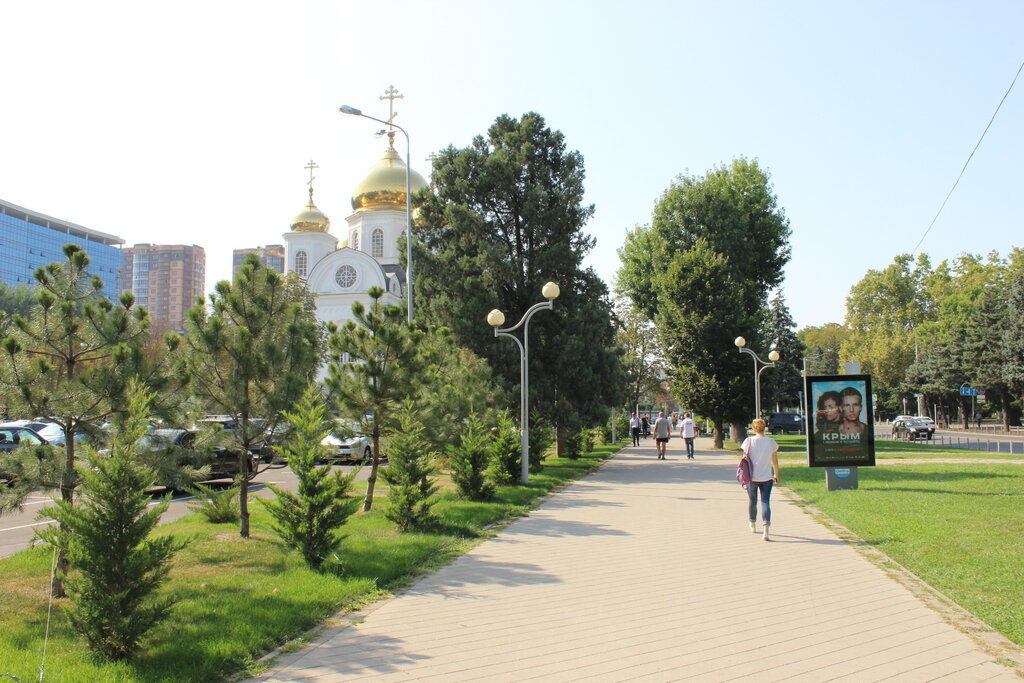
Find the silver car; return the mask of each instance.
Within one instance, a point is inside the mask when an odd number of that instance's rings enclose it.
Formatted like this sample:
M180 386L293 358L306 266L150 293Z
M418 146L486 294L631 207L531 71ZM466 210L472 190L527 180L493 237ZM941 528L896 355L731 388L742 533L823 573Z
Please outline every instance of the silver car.
M368 463L372 458L372 441L367 437L344 427L338 430L342 436L333 433L329 434L321 440L321 445L326 449L327 453L324 459L329 462L336 461L359 464Z

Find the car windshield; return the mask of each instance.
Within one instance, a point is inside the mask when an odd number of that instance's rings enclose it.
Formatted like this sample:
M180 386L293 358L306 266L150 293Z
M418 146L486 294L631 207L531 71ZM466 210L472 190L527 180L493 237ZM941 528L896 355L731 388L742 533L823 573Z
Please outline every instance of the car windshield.
M908 423L915 426L927 426L930 421L922 418L913 418L909 420L908 419Z

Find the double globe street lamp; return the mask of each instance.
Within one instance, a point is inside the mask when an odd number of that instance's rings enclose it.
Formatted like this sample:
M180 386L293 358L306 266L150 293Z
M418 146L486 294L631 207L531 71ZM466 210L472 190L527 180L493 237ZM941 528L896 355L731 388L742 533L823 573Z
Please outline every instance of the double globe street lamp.
M521 482L527 485L529 476L529 452L528 441L529 435L528 414L528 325L531 317L538 311L544 309L551 310L553 306L553 300L559 296L560 292L559 286L552 282L547 282L542 289L542 296L548 300L533 305L516 325L508 328L500 328L505 322L505 315L498 309L491 310L487 317L487 321L494 329L495 337L503 336L513 339L518 346L521 354L521 459ZM523 327L523 337L522 342L513 332Z
M735 339L734 344L738 348L739 352L748 354L753 358L754 362L755 398L755 419L759 418L761 414L760 381L760 374L766 367L774 367L775 363L780 358L780 354L776 349L772 349L768 354L769 362L765 362L758 357L756 353L746 347L746 341L744 337L740 336Z

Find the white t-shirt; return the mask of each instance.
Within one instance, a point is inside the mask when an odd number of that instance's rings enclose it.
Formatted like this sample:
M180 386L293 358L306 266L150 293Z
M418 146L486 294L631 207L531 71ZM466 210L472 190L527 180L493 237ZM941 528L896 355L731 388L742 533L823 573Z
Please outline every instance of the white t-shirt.
M778 451L778 445L771 437L764 435L756 435L745 439L742 445L743 452L749 455L752 465L751 480L756 481L768 481L773 479L772 462L772 455Z
M683 438L695 438L695 423L691 418L687 417L682 420L681 425L681 429Z

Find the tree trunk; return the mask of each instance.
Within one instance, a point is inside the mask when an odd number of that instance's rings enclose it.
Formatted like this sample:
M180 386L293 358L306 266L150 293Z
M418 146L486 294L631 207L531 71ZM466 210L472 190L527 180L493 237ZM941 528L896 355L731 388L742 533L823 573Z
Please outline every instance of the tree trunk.
M966 409L966 402L963 396L958 396L958 403L964 429L969 431L969 421L972 416L968 416Z
M240 536L244 538L250 538L250 521L248 507L248 449L243 446L239 458L240 485L239 500L240 522Z
M738 422L731 423L731 432L730 437L735 443L740 444L747 437L746 429L746 425Z
M371 459L371 471L367 481L367 487L362 509L363 512L369 512L372 506L375 484L377 479L379 460L379 436L374 435L373 440L373 451Z
M1002 430L1008 433L1010 428L1009 419L1009 402L1008 391L1006 387L1000 387L999 391L1002 423Z
M713 431L714 435L714 449L720 449L724 448L724 437L723 420L717 419L713 421L714 427Z
M74 428L65 429L65 470L61 477L60 487L61 499L69 504L73 503L74 497L75 457ZM66 555L66 551L62 548L58 553L55 572L52 583L51 596L55 598L63 598L67 596L63 583L63 577L67 575L70 567L69 561ZM67 527L61 522L60 528L62 532L68 532ZM72 422L66 417L65 426L71 426Z
M556 428L556 457L560 458L564 456L564 428L560 426Z

